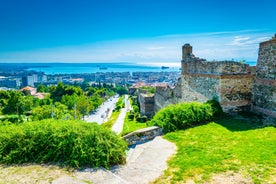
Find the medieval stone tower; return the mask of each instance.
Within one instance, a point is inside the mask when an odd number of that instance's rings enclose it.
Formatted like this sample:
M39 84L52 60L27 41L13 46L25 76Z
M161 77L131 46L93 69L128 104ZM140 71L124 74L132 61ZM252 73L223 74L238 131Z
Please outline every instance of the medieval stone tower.
M253 109L263 113L271 116L276 117L276 33L275 36L271 39L267 41L260 43L258 58L258 60L256 68L256 76L253 89Z
M188 60L188 58L189 58L193 55L192 52L192 46L190 44L186 44L182 46L182 60Z

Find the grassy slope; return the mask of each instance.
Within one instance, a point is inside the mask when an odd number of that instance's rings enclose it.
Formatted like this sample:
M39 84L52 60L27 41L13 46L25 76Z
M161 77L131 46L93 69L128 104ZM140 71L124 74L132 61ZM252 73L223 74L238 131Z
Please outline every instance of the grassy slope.
M192 180L199 183L210 180L212 175L229 171L233 171L241 174L255 183L271 183L276 182L276 128L272 127L260 128L259 124L253 118L249 120L241 119L233 119L219 120L205 125L192 128L182 131L166 134L165 138L177 144L178 150L177 154L168 162L169 168L165 171L165 175L159 178L156 183L170 183Z
M125 135L136 130L144 128L148 126L147 123L140 123L135 120L129 120L128 118L129 112L127 112L124 122L123 130L121 134L121 135Z

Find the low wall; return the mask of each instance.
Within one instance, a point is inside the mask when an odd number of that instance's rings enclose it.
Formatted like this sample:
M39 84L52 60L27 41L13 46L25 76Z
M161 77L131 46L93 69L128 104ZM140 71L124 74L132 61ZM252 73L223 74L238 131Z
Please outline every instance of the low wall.
M155 126L151 126L153 127L150 127L138 130L126 135L122 137L128 144L129 146L146 142L150 140L151 140L157 136L163 135L162 134L162 128Z

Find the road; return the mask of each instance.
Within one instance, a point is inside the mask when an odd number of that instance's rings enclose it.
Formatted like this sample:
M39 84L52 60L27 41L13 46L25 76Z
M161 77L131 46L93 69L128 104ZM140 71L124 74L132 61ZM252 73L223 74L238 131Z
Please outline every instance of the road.
M115 107L117 100L118 102L119 96L113 96L102 104L94 113L95 114L88 115L84 117L84 120L88 122L95 122L99 124L101 124L105 122L107 122L111 115L113 110Z

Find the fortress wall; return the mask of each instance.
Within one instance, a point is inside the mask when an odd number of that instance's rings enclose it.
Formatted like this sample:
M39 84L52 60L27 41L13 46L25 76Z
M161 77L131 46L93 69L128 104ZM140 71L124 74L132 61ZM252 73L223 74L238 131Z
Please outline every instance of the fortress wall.
M203 102L214 97L220 99L220 87L221 83L220 76L207 74L184 74L183 76L183 80L185 80L188 85L183 87L183 92L188 92L186 91L188 90L184 88L189 88L191 89L187 89L192 92L191 94L190 92L190 97L185 97L188 99L184 99L182 100L189 101L198 101ZM200 97L197 93L201 94Z
M157 86L155 91L154 98L154 109L155 113L159 110L169 105L170 104L176 104L181 102L182 101L181 96L182 98L181 81L181 77L175 87L165 86Z
M250 70L250 68L248 64L244 64L239 62L227 61L220 61L208 62L203 59L195 58L188 61L183 60L182 63L182 74L201 74L220 75L229 75L244 74L248 74Z
M140 93L139 95L140 111L141 116L143 116L152 117L154 113L154 96L155 95L151 94Z
M256 68L256 77L254 82L253 95L253 101L252 105L253 109L262 113L269 115L273 117L276 117L276 34L272 39L264 42L260 43L258 58L258 60Z
M218 99L222 106L225 112L229 112L239 110L243 107L249 107L251 103L251 95L253 83L253 75L251 72L255 70L248 65L240 62L228 61L219 61L209 62L204 59L200 59L192 54L192 48L189 44L185 44L182 49L183 49L182 53L187 55L182 56L182 73L183 79L187 85L183 86L183 93L187 92L187 88L190 88L189 91L194 92L187 96L183 97L183 101L206 101L214 97Z
M251 105L252 100L252 96L253 80L254 76L249 74L245 75L237 75L223 76L221 77L220 96L220 102L225 112L233 111L239 111L245 109L243 108L249 109Z
M230 61L208 62L204 59L199 58L194 56L192 52L192 46L185 44L182 48L182 59L181 63L182 67L182 76L175 88L156 88L155 108L155 112L159 109L164 107L171 103L197 101L204 102L215 97L219 100L225 112L237 111L252 106L253 111L258 111L276 118L276 33L275 36L270 40L260 43L257 67L251 67L248 65L243 63Z

